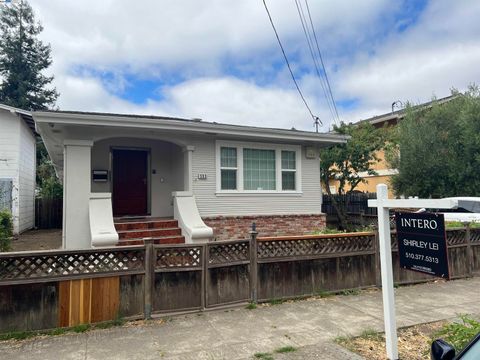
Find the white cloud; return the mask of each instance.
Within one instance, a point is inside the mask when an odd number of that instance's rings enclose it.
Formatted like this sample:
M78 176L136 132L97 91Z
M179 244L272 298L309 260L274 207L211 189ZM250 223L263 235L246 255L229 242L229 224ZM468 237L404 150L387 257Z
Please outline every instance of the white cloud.
M275 88L262 88L252 83L230 77L214 78L202 78L188 81L176 86L164 88L162 92L166 100L160 101L149 100L143 105L135 105L119 99L106 91L99 80L92 78L86 78L66 77L60 86L65 90L59 105L64 110L73 109L87 111L101 111L123 113L150 114L191 118L201 117L206 121L214 121L224 123L277 127L282 128L313 129L311 117L302 105L298 96L294 91ZM81 98L77 97L78 93L84 94Z
M173 1L77 0L30 0L45 29L41 38L51 43L54 62L51 71L56 75L55 84L62 95L57 103L62 109L119 112L197 117L212 121L312 129L311 120L292 84L287 69L271 69L269 64L274 56L281 63L282 59L262 3L258 0L233 1L217 0L202 2L191 0ZM452 2L445 0L431 1L417 23L401 33L393 33L382 38L375 38L401 4L385 0L347 1L320 0L309 3L331 77L334 95L339 99L359 99L359 108L341 112L343 119L354 120L389 111L393 100L428 101L433 94L447 96L452 85L462 89L479 78L480 3L464 0ZM269 0L268 4L285 46L300 57L293 65L312 68L294 2L290 0ZM129 90L126 72L145 79L174 74L183 81L175 85L162 87L162 100L148 99L140 105L121 99L117 94ZM312 74L306 74L299 80L313 110L328 126L330 117L320 85ZM236 59L244 71L249 70L256 82L234 78L225 59ZM90 71L78 71L78 67L114 73L114 80L104 83Z
M402 34L393 36L384 44L378 48L375 56L355 62L338 76L337 81L339 92L342 96L357 98L362 102L362 107L347 115L349 119L353 121L380 113L388 112L393 101L406 100L416 103L428 101L434 96L441 97L449 95L452 87L464 90L471 83L480 80L480 43L478 39L480 32L480 24L478 20L480 13L480 3L473 4L469 1L459 1L454 3L445 1L436 1L431 3L419 20L418 24Z

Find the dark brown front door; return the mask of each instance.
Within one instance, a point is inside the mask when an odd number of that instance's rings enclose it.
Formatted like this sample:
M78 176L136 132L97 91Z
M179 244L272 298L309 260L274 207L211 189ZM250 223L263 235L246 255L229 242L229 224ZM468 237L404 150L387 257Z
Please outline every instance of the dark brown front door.
M112 153L113 161L113 180L112 203L114 216L135 215L147 215L148 211L148 158L149 152L144 150L113 149Z

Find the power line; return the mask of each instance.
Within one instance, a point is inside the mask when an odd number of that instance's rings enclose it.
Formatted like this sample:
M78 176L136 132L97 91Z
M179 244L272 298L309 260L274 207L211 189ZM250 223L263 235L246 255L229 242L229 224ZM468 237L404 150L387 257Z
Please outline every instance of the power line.
M304 96L303 95L297 82L294 75L289 62L282 44L275 26L269 11L265 0L263 0L263 3L273 29L280 47L286 63L290 73L293 81L299 94L307 109L314 121L317 119L312 112Z
M305 2L309 18L317 49L322 66L330 95L335 111L338 120L340 121L336 104L333 95L328 77L323 59L318 42L318 41L313 23L308 3L308 0L305 0Z
M312 37L308 28L307 20L306 20L302 5L299 2L299 0L295 0L297 10L301 23L307 43L309 48L310 54L315 68L317 76L321 84L324 95L333 121L336 122L334 107L330 98L328 90L327 84L324 78L320 73L318 61L314 53L313 45L313 41Z

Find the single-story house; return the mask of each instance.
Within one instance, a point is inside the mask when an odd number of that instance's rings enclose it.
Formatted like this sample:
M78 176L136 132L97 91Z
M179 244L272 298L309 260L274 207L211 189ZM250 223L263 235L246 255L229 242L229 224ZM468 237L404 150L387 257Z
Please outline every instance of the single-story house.
M343 136L302 131L231 125L168 117L61 111L33 112L33 117L64 187L63 246L67 248L83 248L128 243L147 237L154 238L157 243L195 242L214 239L221 240L247 237L252 222L256 222L260 235L303 234L324 228L325 217L321 210L321 200L319 148L347 141Z
M11 211L13 220L14 230L14 234L18 234L34 227L35 223L35 203L36 167L36 138L35 125L30 112L5 105L0 104L0 210L6 209Z

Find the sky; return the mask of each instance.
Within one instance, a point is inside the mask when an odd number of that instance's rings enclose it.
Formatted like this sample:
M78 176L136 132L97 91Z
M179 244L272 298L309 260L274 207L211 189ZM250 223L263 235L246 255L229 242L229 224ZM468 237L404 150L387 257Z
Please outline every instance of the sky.
M267 16L262 0L136 0L29 0L44 29L39 38L51 45L53 63L48 72L55 76L54 85L61 94L56 104L60 110L95 111L195 118L223 123L314 130L313 120L296 90ZM319 45L341 122L352 122L389 112L394 101L418 103L449 95L452 87L464 92L471 83L480 83L480 1L474 0L311 0L307 0ZM266 0L269 9L293 72L312 112L322 120L321 131L328 131L337 120L330 111L308 47L294 0ZM305 12L306 0L298 0Z

